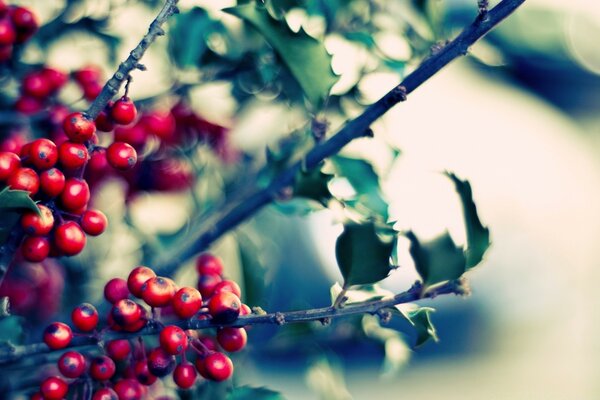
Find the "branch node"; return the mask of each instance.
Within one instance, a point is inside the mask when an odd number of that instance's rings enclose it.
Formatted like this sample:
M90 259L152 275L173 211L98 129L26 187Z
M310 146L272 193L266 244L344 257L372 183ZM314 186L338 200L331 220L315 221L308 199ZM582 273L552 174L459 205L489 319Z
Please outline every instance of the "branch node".
M406 88L402 85L398 85L392 89L386 97L386 102L390 104L388 105L393 105L399 102L401 102L406 101L407 97L407 93Z
M279 312L276 312L274 316L274 320L277 325L281 325L285 324L285 316L283 313Z
M388 324L391 320L392 316L392 314L389 310L385 309L379 309L377 312L377 314L380 320L380 323L384 325Z
M319 320L323 326L326 326L331 324L331 318L329 317L325 317Z
M374 136L374 132L371 128L367 128L364 133L364 137L373 138Z
M480 20L484 20L487 16L489 9L489 0L478 0L478 19Z
M138 63L135 66L135 68L141 71L146 71L147 69L147 68L144 64Z
M329 127L329 122L325 119L314 118L311 122L311 130L314 138L317 143L322 142L326 135L327 131Z

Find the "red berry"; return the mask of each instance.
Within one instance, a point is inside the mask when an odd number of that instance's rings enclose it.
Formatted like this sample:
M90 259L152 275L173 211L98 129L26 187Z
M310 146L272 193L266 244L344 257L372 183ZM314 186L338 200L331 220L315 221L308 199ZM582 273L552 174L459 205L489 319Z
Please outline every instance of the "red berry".
M209 274L213 274L222 275L223 271L223 266L222 262L220 258L209 253L204 253L199 256L196 261L196 268L199 275Z
M81 226L85 233L92 236L97 236L103 233L107 226L108 222L106 216L101 211L97 210L88 210L82 215L81 220Z
M245 346L247 342L247 334L245 328L240 328L227 327L218 329L217 334L217 340L223 349L229 352L236 352L242 350Z
M93 358L91 362L89 371L92 378L98 381L104 381L109 379L115 374L116 368L114 361L110 358L106 356L101 356Z
M142 310L142 315L143 317L137 321L137 322L123 327L123 331L130 332L134 333L139 331L145 327L147 322L147 317L146 312L140 305L140 309Z
M100 68L94 65L89 65L78 70L73 73L73 77L78 84L83 85L91 83L96 83L102 79L102 72Z
M164 140L169 139L174 135L176 127L176 120L170 112L164 112L154 111L141 117L141 123L146 131Z
M31 143L30 152L30 158L28 161L32 164L38 169L41 170L49 169L55 165L58 159L58 151L57 147L54 142L50 140L42 138L36 140Z
M0 21L0 45L4 46L7 45L11 45L15 42L17 34L13 25L10 20L5 18L1 18Z
M140 305L129 299L123 299L116 302L111 310L111 314L115 322L120 325L124 327L129 325L133 325L143 318L144 313Z
M191 317L199 311L202 305L202 297L199 291L191 287L184 287L175 293L175 294L171 302L171 304L175 313L179 318L186 319Z
M184 363L177 365L173 373L173 378L176 385L183 389L187 389L193 386L197 377L196 371L193 365L189 363Z
M93 395L92 400L119 400L119 396L118 395L113 389L107 388L103 388L96 390Z
M0 152L0 181L4 181L10 177L13 173L19 169L20 165L20 159L18 155L14 153L10 152Z
M40 386L40 391L44 399L49 400L61 400L67 395L68 389L68 384L62 378L58 377L49 377L42 382Z
M23 43L33 35L38 27L38 23L34 14L28 9L24 7L15 7L10 10L10 15L13 23L17 31L16 43Z
M214 338L210 336L202 336L198 338L198 341L202 343L202 347L207 349L210 351L218 351L219 347L218 348L218 344Z
M31 115L36 113L42 110L44 106L43 102L40 99L29 96L24 95L19 97L15 103L14 108L19 112L27 115Z
M152 385L157 380L157 376L153 375L149 370L148 363L145 359L137 361L134 367L134 373L137 380L142 384L148 386Z
M150 352L147 357L148 368L152 374L158 377L163 377L167 375L172 371L175 366L175 357L171 355L164 351L161 347L157 347Z
M110 165L115 169L124 170L130 169L134 167L137 161L137 153L135 149L130 145L126 143L122 142L115 142L108 147L106 154L107 160Z
M108 165L106 157L106 150L98 148L91 153L90 159L87 166L87 171L99 175L105 171Z
M126 359L129 355L131 351L131 346L129 341L125 339L118 339L110 341L106 344L106 349L108 356L112 358L115 361L122 361Z
M104 110L100 112L96 118L95 123L97 130L104 132L111 132L114 128L114 124L107 112Z
M200 275L197 285L198 289L202 295L203 298L208 298L212 296L215 288L222 280L221 276L217 274L213 273L208 273L206 274Z
M44 332L43 340L49 348L54 350L63 348L68 346L73 336L71 329L68 325L60 322L55 322L48 325Z
M63 223L56 228L54 235L54 243L59 251L68 256L75 255L81 252L85 246L86 242L86 238L84 233L80 226L75 222L69 221Z
M96 130L94 122L81 113L79 112L75 112L66 117L63 123L63 129L71 141L79 143L85 142L91 139Z
M89 187L86 181L78 178L68 178L65 183L65 187L60 196L61 204L63 208L69 211L76 211L86 207L90 199L90 192Z
M216 285L213 291L213 295L225 291L230 292L241 298L241 290L239 286L236 282L229 280L224 280Z
M151 278L157 277L153 270L147 267L143 266L139 266L132 270L128 277L127 282L127 286L130 292L135 296L142 299L142 287L145 282Z
M103 87L99 82L91 82L82 86L84 98L89 101L93 101L101 92Z
M40 188L47 196L51 197L55 197L61 194L64 189L65 185L65 176L59 169L55 168L50 169L42 172L39 177L40 181Z
M114 390L118 395L119 400L141 400L144 394L143 388L137 380L133 379L124 379L117 382L114 386Z
M19 168L11 175L7 182L8 186L9 186L14 190L23 190L29 192L30 196L34 196L38 192L40 184L39 178L36 172L29 168Z
M32 262L40 262L46 259L50 253L51 247L49 239L45 237L26 237L21 245L21 251L23 256L27 261Z
M252 314L252 312L251 308L247 305L246 304L242 304L240 310L240 316L248 315Z
M58 368L62 375L68 378L77 378L85 373L86 367L86 362L85 358L81 353L74 351L67 351L59 358L58 363Z
M7 61L11 59L13 51L13 46L11 45L0 45L0 63L6 62Z
M220 323L226 323L234 321L239 316L241 305L240 299L234 294L230 292L222 292L212 296L208 305L210 314L215 322Z
M23 79L22 84L22 90L26 95L40 99L44 99L50 95L54 88L52 82L40 71L26 75Z
M93 330L97 327L99 317L96 308L92 304L86 303L82 303L73 310L71 314L71 318L74 326L79 330L85 332L89 332Z
M179 326L170 325L163 328L159 335L159 339L160 345L165 352L172 355L179 355L187 349L188 345L188 340L187 336L183 330Z
M32 211L28 211L23 214L21 218L21 225L22 227L28 235L33 235L38 236L47 235L52 229L54 225L54 218L51 210L47 207L41 204L39 206L39 209L40 214Z
M50 84L52 91L55 91L63 86L68 80L68 76L63 72L53 68L46 67L41 70L41 74L45 77Z
M224 354L219 352L214 352L205 357L203 360L204 367L206 375L205 377L208 379L220 382L228 379L232 376L234 368L232 362L230 358Z
M88 158L88 152L86 146L83 144L66 141L61 144L58 150L59 158L60 162L62 166L68 169L74 169L82 167L87 162Z
M123 125L127 125L131 123L135 118L137 114L137 110L135 104L127 97L123 97L114 103L111 109L111 116L114 121L119 124Z
M142 285L141 292L141 297L146 303L152 307L163 307L168 306L176 291L176 286L171 279L162 277L154 277L149 279Z
M127 299L129 295L129 291L127 287L127 283L124 279L118 278L113 278L107 282L104 288L104 296L106 300L113 304L123 299Z

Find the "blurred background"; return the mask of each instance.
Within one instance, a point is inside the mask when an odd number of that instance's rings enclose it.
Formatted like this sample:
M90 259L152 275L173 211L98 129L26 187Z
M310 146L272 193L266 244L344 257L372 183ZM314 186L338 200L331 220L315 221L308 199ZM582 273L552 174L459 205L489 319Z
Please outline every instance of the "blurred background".
M474 294L468 298L438 298L427 303L438 309L432 316L440 340L415 349L411 327L398 320L383 328L368 318L341 320L329 326L252 327L247 350L236 359L235 383L270 387L290 399L377 399L382 398L457 399L590 399L599 397L600 322L595 284L599 279L600 192L600 7L591 0L527 0L526 4L462 58L440 72L374 125L375 138L357 140L344 149L344 157L365 157L378 176L382 195L389 203L389 217L399 229L413 229L420 237L432 238L447 230L459 245L465 241L460 202L451 182L440 173L449 170L470 181L481 220L490 227L493 244L482 264L468 274ZM130 269L147 259L143 243L158 239L166 248L174 237L185 234L189 221L218 204L241 186L238 165L251 172L285 158L286 149L303 147L296 132L304 132L314 114L287 85L288 77L270 50L235 18L219 10L236 2L181 0L182 15L170 27L169 40L159 40L143 60L149 71L134 73L130 96L151 107L172 108L180 94L199 117L227 131L227 150L219 147L217 161L203 145L190 155L197 178L190 190L140 191L125 205L114 201L130 189L123 179L108 179L97 193L96 205L109 215L111 234L95 239L83 255L64 263L60 310L82 301L101 301L101 284L113 276L126 277ZM430 50L431 46L454 35L476 15L475 0L314 1L286 2L284 17L290 28L324 40L339 78L321 116L327 119L330 133L401 81ZM330 305L329 287L341 280L335 258L335 240L341 232L341 212L335 204L308 214L309 205L292 201L270 206L210 248L224 260L228 275L243 282L247 303L272 311ZM68 8L63 20L81 27L30 46L22 56L30 63L42 62L69 71L92 63L101 66L107 75L144 33L159 2L25 1L46 23ZM417 277L405 246L400 265L380 286L394 292L405 290ZM345 180L330 181L330 189L338 199L353 193ZM178 271L177 282L194 284L193 260ZM36 316L41 321L57 318L56 314ZM255 179L259 186L272 170Z

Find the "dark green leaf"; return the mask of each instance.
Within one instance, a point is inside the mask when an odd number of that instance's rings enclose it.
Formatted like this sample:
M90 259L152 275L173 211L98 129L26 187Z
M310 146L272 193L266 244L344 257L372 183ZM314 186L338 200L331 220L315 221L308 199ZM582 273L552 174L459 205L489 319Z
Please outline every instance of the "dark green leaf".
M374 223L366 223L361 225L355 224L348 224L344 226L344 231L338 238L336 244L336 256L339 267L345 282L344 286L375 283L387 277L390 271L389 261L395 242L385 243L377 236Z
M288 11L294 8L301 7L306 0L265 0L264 2L266 9L270 15L274 18L279 20L283 18Z
M411 242L410 253L414 261L417 271L422 278L425 286L433 285L444 281L458 279L466 271L466 261L465 256L461 248L457 247L450 236L447 232L436 238L428 242L420 242L413 232L409 232L405 235Z
M9 316L0 319L0 345L9 343L14 345L22 343L23 339L23 326L22 328L23 319L22 317L14 316Z
M422 307L417 310L408 313L408 319L415 328L417 333L417 337L415 345L417 347L422 345L430 339L432 339L437 342L438 338L436 330L434 326L431 321L430 314L435 311L433 308L426 307Z
M467 242L467 246L465 252L467 269L473 268L482 260L484 255L490 244L490 233L488 228L483 226L478 216L477 209L473 199L471 186L469 182L461 180L454 174L447 172L446 175L452 180L461 199L466 230Z
M323 43L309 36L301 29L296 33L290 30L286 23L272 18L264 7L255 5L243 5L223 10L242 19L250 24L262 34L266 40L280 56L286 66L302 89L306 97L315 108L320 108L324 100L329 94L330 89L338 79L331 68L331 57L327 52Z
M29 192L18 190L11 190L7 187L0 191L0 211L4 212L7 211L20 211L29 210L34 211L39 213L39 210L36 204L31 198L28 193Z
M196 7L185 13L180 14L176 16L174 26L169 36L170 38L171 53L174 61L180 68L184 68L197 65L207 49L207 41L209 34L213 32L215 28L219 23L213 20L204 9Z
M257 387L244 386L233 388L232 390L228 395L226 399L229 400L284 400L285 398L279 393L263 387Z
M326 207L328 202L332 196L327 185L333 176L321 172L320 168L316 168L311 171L300 171L297 176L294 191L294 195L298 197L302 197L314 200L320 203Z

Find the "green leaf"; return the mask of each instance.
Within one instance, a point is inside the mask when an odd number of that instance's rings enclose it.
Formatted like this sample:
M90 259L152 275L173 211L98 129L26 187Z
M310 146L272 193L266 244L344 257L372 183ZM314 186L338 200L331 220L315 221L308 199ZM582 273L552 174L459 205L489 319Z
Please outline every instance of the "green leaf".
M370 315L364 315L362 321L362 327L366 336L370 338L378 341L384 346L385 358L382 372L384 377L392 377L398 373L402 368L406 366L411 356L411 352L402 333L390 328L386 328L381 326L377 317Z
M461 199L466 230L467 242L467 246L465 252L466 257L467 269L473 268L482 261L484 255L490 245L490 233L488 228L483 226L478 216L477 209L473 199L471 186L468 181L459 179L455 174L446 171L446 175L452 180Z
M338 238L336 244L336 256L339 268L344 278L344 286L347 287L351 285L375 283L387 277L390 271L390 266L389 262L392 251L395 245L395 241L388 243L382 241L377 235L374 223L357 224L351 223L345 225L343 233Z
M294 190L294 196L311 199L316 201L326 207L328 202L332 197L328 187L328 183L334 176L321 172L320 168L315 168L310 171L300 171L296 178Z
M405 235L411 242L410 253L414 261L417 271L423 280L425 286L430 286L445 281L457 279L466 271L466 261L465 256L461 248L457 247L448 233L446 232L440 236L428 242L420 242L413 232L409 232Z
M226 399L229 400L284 400L285 398L282 394L263 387L257 387L243 386L241 387L233 388L231 392L227 395Z
M338 79L331 68L331 56L327 52L323 43L311 37L302 29L296 33L290 30L286 23L272 18L263 6L249 4L225 9L225 11L242 19L257 29L278 54L301 88L309 102L317 109L321 107L330 90Z
M11 190L7 187L0 191L0 212L9 211L26 210L30 210L39 213L39 210L35 202L30 197L28 192L19 190Z
M421 307L414 311L408 312L408 319L415 328L417 333L417 337L415 345L417 347L421 346L429 340L432 339L437 342L439 340L435 326L432 324L430 314L436 310L429 307Z
M206 41L211 33L218 27L220 27L220 23L212 19L204 9L197 7L191 9L189 12L180 14L176 16L174 26L169 36L170 40L169 44L174 62L181 68L191 67L199 64L202 57L208 48Z
M379 300L385 298L390 298L394 296L393 292L383 289L374 283L373 285L363 285L346 291L345 296L348 299L345 304L349 304L358 302L362 302L372 300ZM334 303L343 289L341 285L337 282L331 286L330 290L331 302Z
M24 336L22 324L23 324L23 318L18 316L9 316L0 319L0 346L4 344L13 344L11 345L22 344Z

